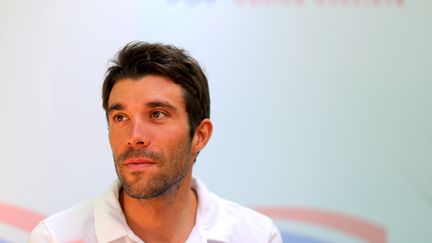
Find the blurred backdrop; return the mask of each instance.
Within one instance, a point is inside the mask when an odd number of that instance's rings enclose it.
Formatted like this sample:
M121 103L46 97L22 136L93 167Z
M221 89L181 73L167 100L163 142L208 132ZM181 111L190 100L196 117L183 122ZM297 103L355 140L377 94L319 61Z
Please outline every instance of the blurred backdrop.
M31 229L41 218L103 193L116 177L108 142L107 127L101 103L101 86L109 60L125 44L134 40L169 43L187 49L201 64L208 75L212 101L212 118L215 127L212 140L198 158L194 173L204 181L211 190L226 198L257 209L273 217L287 242L432 242L432 6L432 2L425 0L162 0L158 1L132 0L56 1L0 0L0 242L25 242Z

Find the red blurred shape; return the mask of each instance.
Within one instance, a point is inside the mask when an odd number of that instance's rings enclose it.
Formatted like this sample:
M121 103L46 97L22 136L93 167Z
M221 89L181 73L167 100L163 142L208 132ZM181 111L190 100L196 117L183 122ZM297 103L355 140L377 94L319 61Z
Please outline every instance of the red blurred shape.
M314 209L300 208L276 207L269 207L261 208L259 207L254 209L274 219L279 219L297 221L323 226L346 233L364 240L369 243L386 243L386 231L383 227L352 216L339 213Z
M0 203L0 223L4 223L7 225L12 226L16 228L24 230L26 232L30 232L36 226L38 222L39 222L46 217L41 214L22 208L4 203Z

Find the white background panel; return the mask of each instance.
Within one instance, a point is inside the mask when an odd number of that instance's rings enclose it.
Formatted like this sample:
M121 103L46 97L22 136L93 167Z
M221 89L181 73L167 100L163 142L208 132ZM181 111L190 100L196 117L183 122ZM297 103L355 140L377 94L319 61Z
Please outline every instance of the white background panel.
M0 202L19 205L47 215L99 194L106 190L115 176L107 135L107 129L101 103L101 86L108 61L120 47L132 40L155 41L174 44L186 49L201 63L209 78L212 100L212 118L215 128L212 140L198 158L194 173L205 181L210 189L227 198L251 206L299 206L333 211L358 217L387 228L389 242L431 242L432 208L432 97L432 71L430 67L432 59L432 2L405 0L401 5L394 1L321 1L305 0L302 5L291 1L223 1L219 0L121 1L17 1L1 0L0 5L0 145L1 151Z

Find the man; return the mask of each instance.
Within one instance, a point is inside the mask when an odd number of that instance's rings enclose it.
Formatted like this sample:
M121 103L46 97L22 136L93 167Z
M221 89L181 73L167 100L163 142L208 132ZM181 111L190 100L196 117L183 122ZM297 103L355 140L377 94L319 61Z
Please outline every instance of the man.
M192 177L192 168L198 154L206 145L212 135L212 124L210 120L210 102L207 78L196 61L186 54L184 50L168 45L132 42L120 50L108 71L103 84L102 96L109 127L109 138L118 177L109 191L97 199L56 214L42 221L31 233L30 242L135 242L158 243L185 242L238 242L242 243L261 242L282 242L279 232L269 218L247 208L220 198L208 191L201 181Z

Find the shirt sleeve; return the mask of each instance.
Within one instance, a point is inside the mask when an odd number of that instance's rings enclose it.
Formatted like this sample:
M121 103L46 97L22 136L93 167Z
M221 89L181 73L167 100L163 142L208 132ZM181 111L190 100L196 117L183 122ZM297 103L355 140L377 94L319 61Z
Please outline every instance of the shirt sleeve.
M29 243L54 243L54 241L51 236L47 228L44 223L39 223L32 231L30 234L30 238L28 242Z
M283 243L281 235L279 230L273 223L270 233L269 241L267 242L272 243Z

